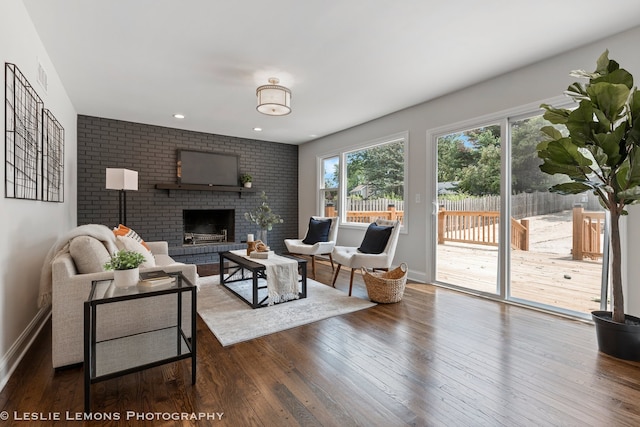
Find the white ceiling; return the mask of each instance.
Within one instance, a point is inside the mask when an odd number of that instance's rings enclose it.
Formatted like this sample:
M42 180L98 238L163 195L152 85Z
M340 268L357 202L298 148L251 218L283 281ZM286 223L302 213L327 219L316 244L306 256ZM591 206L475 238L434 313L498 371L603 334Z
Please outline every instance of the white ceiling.
M38 32L76 110L81 114L211 133L295 144L303 143L437 97L506 72L636 26L640 15L640 1L620 0L483 0L270 0L23 0ZM255 87L267 83L268 77L278 77L281 83L292 90L292 114L281 117L264 116L256 111ZM174 112L186 115L182 121L172 117Z

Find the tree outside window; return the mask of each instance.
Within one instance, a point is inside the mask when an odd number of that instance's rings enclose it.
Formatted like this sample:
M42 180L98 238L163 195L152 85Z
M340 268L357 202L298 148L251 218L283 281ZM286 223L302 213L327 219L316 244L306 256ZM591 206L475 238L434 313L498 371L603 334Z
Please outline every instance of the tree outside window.
M405 139L402 138L345 153L346 198L345 202L346 212L346 222L366 223L373 222L377 217L404 221L405 163ZM390 210L396 212L391 215Z

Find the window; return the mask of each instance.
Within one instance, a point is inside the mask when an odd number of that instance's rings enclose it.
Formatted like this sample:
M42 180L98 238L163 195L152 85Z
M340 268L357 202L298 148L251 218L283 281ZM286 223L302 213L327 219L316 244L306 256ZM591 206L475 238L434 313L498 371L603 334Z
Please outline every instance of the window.
M339 208L339 185L340 179L339 156L334 156L332 157L321 159L321 171L322 181L320 191L321 206L324 206L324 212L321 214L328 217L338 216Z
M324 206L324 216L340 215L342 224L369 224L380 218L404 221L405 214L404 199L406 183L405 179L407 158L406 153L407 134L403 133L369 143L334 156L321 159L321 167L322 181L320 191L321 206Z

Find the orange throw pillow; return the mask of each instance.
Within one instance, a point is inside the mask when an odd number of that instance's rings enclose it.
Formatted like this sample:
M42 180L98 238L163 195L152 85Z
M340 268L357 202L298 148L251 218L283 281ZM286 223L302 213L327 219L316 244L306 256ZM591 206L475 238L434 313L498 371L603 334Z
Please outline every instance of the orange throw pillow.
M115 236L124 236L129 237L137 241L141 244L148 250L150 251L149 247L139 235L133 230L121 224L116 228L114 228L113 232Z

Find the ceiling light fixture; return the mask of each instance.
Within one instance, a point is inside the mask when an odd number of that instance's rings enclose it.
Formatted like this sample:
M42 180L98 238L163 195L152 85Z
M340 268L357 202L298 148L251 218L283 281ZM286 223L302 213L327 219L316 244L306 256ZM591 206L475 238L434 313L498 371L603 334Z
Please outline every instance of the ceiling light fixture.
M183 119L186 117L183 114L177 113L173 115L174 118L179 119Z
M278 84L280 79L271 77L268 85L259 86L256 91L258 105L257 106L257 110L261 113L268 115L277 116L288 115L291 111L291 91L287 88Z

